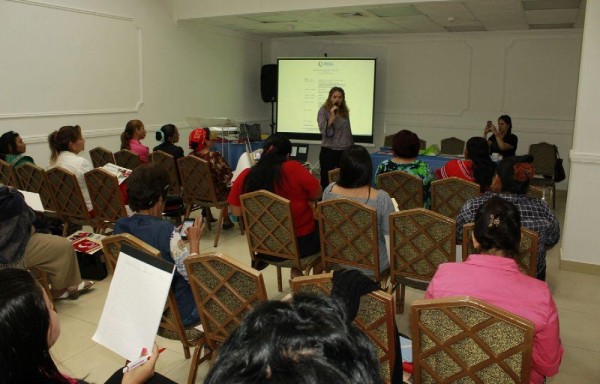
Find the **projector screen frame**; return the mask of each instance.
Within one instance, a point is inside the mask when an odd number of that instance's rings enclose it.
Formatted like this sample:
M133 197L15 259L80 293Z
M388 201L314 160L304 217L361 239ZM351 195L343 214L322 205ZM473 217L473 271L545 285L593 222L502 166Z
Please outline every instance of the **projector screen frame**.
M278 98L277 102L276 113L277 122L276 127L276 132L282 133L289 137L291 141L295 143L318 144L322 143L322 135L319 133L300 133L285 131L283 132L279 131L279 99L280 91L279 87L280 73L280 61L285 60L301 61L305 60L332 61L346 61L350 60L357 61L367 60L373 62L372 95L372 110L370 122L371 126L370 135L357 135L353 133L353 138L355 143L367 146L374 146L374 128L376 86L377 64L377 57L278 57L277 62ZM315 125L317 125L317 114L319 106L314 110L314 117ZM351 114L358 107L351 107ZM341 85L344 88L347 94L348 90ZM352 100L348 103L352 106ZM350 118L351 124L352 127L352 118Z

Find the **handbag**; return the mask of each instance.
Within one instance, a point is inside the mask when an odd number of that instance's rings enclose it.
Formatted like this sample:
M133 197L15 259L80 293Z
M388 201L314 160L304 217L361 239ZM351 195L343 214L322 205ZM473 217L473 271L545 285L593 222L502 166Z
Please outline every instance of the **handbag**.
M560 156L558 150L556 146L554 146L555 148L556 158L554 170L554 182L560 182L566 179L566 176L563 164L563 160Z

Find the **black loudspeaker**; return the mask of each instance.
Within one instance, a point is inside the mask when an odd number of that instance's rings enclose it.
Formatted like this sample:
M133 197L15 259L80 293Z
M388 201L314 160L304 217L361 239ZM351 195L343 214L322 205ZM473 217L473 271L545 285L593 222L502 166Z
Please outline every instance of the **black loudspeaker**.
M261 96L263 101L267 103L270 102L277 102L277 76L278 68L277 64L268 64L262 66L261 71Z

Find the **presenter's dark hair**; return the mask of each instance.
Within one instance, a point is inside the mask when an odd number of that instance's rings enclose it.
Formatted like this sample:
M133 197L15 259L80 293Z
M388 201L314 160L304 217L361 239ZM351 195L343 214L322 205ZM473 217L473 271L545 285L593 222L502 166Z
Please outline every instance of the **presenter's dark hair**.
M260 305L247 315L239 326L221 347L214 366L205 380L205 384L241 384L245 383L284 384L335 383L345 384L356 383L368 384L381 383L378 361L373 346L367 336L354 325L346 323L345 310L342 303L329 297L304 294L296 294L292 302L272 301Z
M518 257L521 237L521 217L518 208L513 204L505 200L498 196L493 196L477 210L475 217L474 237L479 244L479 252L484 254L488 251L493 249L502 251L507 256L513 258Z
M408 130L401 130L394 135L393 140L392 148L395 155L400 158L414 158L418 155L420 147L420 143L419 138L416 133Z
M46 306L41 287L28 271L15 269L0 269L0 346L0 367L2 374L1 383L71 383L59 371L49 352L48 335L50 320L49 310Z
M13 131L10 131L5 133L0 136L0 158L4 160L5 159L5 155L10 154L16 154L16 150L17 146L16 142L19 134Z
M166 124L161 127L159 131L156 132L155 137L157 141L162 141L167 142L169 138L173 137L175 134L177 129L175 125L171 124Z
M53 164L55 163L57 158L60 153L65 151L69 151L69 144L77 141L82 137L80 125L75 126L63 126L58 130L51 133L48 137L48 141L51 153L50 163Z
M466 144L466 157L473 162L473 171L475 182L480 185L480 191L483 192L487 191L492 182L493 177L496 171L496 164L490 159L489 150L489 146L486 139L482 137L471 137Z
M135 131L143 127L143 123L139 120L130 120L126 125L125 129L122 133L120 137L121 141L121 149L130 149L129 141L133 138Z
M170 179L168 172L160 165L152 163L141 164L141 165L134 169L130 176L126 180L128 200L130 206L133 211L138 211L152 208L158 201L160 197L165 200L168 192Z
M291 152L291 142L286 136L280 133L274 133L265 140L264 147L260 160L251 168L244 181L243 192L246 193L264 189L269 191L275 193L275 186L279 184L281 180L282 164L288 160L288 156Z
M363 146L357 145L353 145L343 151L340 161L340 175L339 180L335 183L345 188L356 188L371 184L372 180L372 163L371 158L367 150Z
M512 120L510 116L508 115L501 115L498 119L498 120L502 120L508 125L507 134L511 134L512 132Z

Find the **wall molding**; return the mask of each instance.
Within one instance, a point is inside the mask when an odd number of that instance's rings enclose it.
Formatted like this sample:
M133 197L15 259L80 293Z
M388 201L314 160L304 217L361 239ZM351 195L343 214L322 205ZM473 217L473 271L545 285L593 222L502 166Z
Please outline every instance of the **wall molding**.
M87 10L76 8L63 6L28 0L7 0L17 4L41 7L66 12L70 12L104 18L112 19L129 23L137 30L138 54L138 62L139 90L138 99L133 107L129 108L91 109L82 110L60 111L27 112L21 113L8 113L0 114L0 119L9 119L39 117L68 116L77 115L119 114L122 113L138 113L144 102L143 95L143 65L142 42L142 32L141 28L133 23L134 19L131 17Z
M400 119L396 120L387 115L382 118L382 123L387 127L409 127L433 129L446 129L454 131L475 131L479 134L483 133L483 124L479 123L466 124L461 122L442 122L415 121ZM529 126L520 124L517 131L514 133L521 134L540 134L547 135L572 136L573 132L573 128L560 127L552 128L533 126Z
M600 164L600 153L581 152L574 150L570 150L569 154L569 158L571 163L594 164Z

